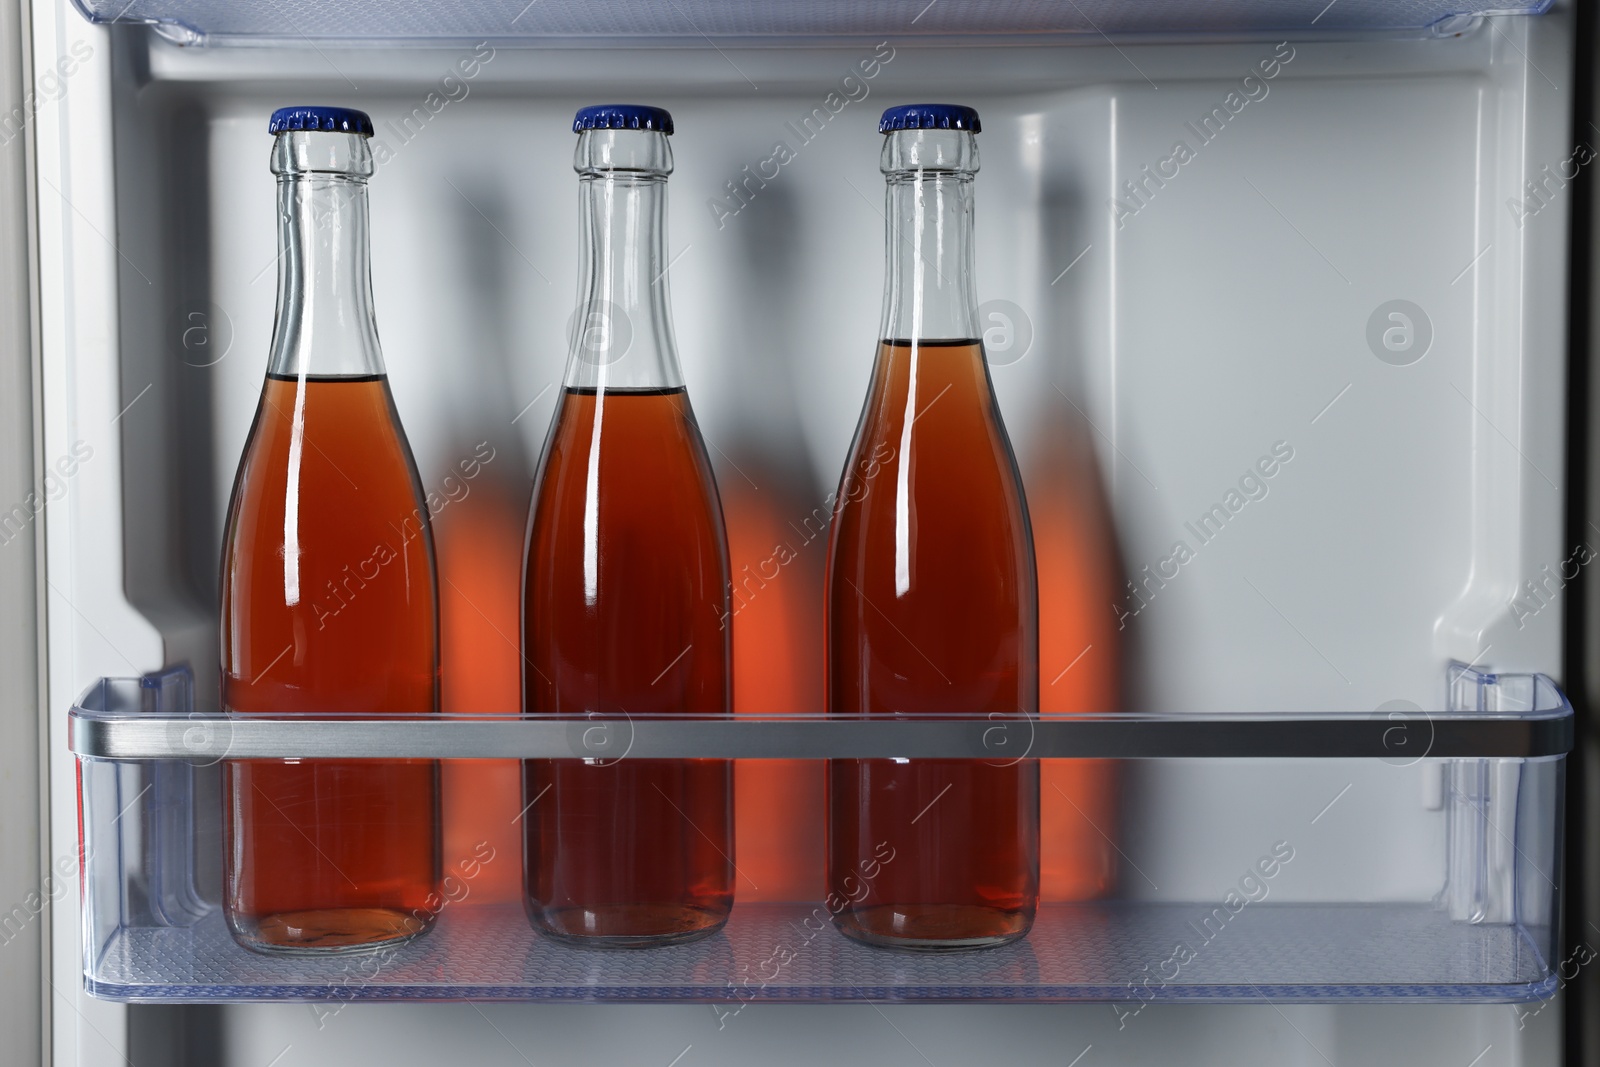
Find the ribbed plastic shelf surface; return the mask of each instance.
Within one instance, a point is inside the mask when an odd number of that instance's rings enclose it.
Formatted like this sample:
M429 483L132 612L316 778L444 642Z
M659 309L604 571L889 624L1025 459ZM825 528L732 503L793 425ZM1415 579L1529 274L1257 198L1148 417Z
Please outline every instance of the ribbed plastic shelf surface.
M1046 905L1027 940L981 952L928 955L887 951L852 943L829 926L820 906L771 904L739 905L724 932L696 944L645 950L580 950L535 935L516 905L445 907L431 933L396 950L326 959L256 956L233 943L217 911L190 928L122 928L106 946L90 992L117 999L198 1001L303 998L329 999L684 1000L726 1003L732 1010L745 1001L939 1000L1112 1001L1134 1009L1143 1000L1363 1000L1511 1001L1540 999L1553 993L1556 980L1517 926L1457 924L1429 906L1250 904L1224 921L1210 904ZM1194 950L1188 962L1168 963L1180 941Z
M1548 8L1553 0L1489 3L1464 0L1166 0L873 0L676 0L672 4L645 0L464 0L448 4L421 4L400 0L286 0L271 4L244 4L213 0L75 0L92 21L155 23L173 38L192 44L278 40L437 41L472 39L641 39L770 38L890 35L1050 34L1103 36L1450 30L1460 18L1489 13L1540 13Z

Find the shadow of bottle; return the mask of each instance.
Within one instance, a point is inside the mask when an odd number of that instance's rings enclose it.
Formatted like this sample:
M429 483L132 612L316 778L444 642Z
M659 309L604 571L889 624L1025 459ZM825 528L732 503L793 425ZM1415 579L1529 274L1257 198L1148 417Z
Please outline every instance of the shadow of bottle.
M724 409L712 451L727 526L732 583L733 677L735 715L821 715L823 708L823 579L832 506L809 462L792 377L805 361L794 340L807 332L795 318L792 294L800 290L794 249L803 238L801 213L790 188L776 182L727 230L728 254L738 266L720 318L716 370L736 399ZM820 898L823 891L823 767L818 761L766 760L736 762L736 844L740 901L794 901Z
M1087 271L1064 273L1048 291L1050 299L1039 308L1034 356L1048 362L1049 388L1040 390L1033 432L1019 449L1034 536L1040 603L1040 713L1044 717L1117 712L1125 706L1126 637L1114 608L1123 587L1123 572L1110 501L1095 449L1106 440L1091 418L1088 365L1095 358L1081 310L1091 297L1092 275ZM1041 766L1041 900L1084 901L1107 897L1116 887L1119 771L1117 760L1048 760ZM1080 192L1069 185L1044 189L1041 217L1046 262L1070 262L1090 243L1082 229L1087 210Z
M509 205L492 190L474 190L471 204L460 198L445 201L456 206L453 252L466 300L464 320L450 332L461 340L458 349L448 354L468 392L451 397L442 464L422 475L432 511L439 573L441 665L441 710L447 714L517 715L521 712L521 582L531 470L518 427L512 364L527 357L517 346L513 325L519 262L498 230L512 230ZM445 760L441 766L444 875L451 876L453 860L491 849L496 858L477 872L472 885L473 906L521 900L521 766L519 760ZM549 420L555 388L525 414L528 419Z

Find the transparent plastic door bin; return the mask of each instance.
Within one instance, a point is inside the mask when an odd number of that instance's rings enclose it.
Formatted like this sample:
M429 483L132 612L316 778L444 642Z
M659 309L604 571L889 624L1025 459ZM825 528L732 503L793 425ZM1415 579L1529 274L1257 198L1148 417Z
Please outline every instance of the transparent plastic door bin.
M1563 776L1572 734L1572 708L1548 679L1451 668L1446 712L1330 715L1118 715L1013 720L631 719L236 719L191 715L187 672L98 683L72 712L72 745L80 760L85 986L93 995L124 1001L311 999L696 1000L730 1013L753 1001L910 1000L1109 1001L1130 1012L1153 1000L1542 1000L1556 990ZM222 911L222 761L240 759L441 758L474 773L445 779L443 875L426 935L377 951L316 957L254 954L233 941ZM831 923L837 900L824 890L825 767L828 759L1036 761L1042 778L1041 903L1029 936L1003 947L956 953L907 953L850 942ZM736 906L722 931L692 944L631 950L574 948L534 932L521 906L521 816L541 799L485 786L523 760L736 759ZM885 841L891 863L916 863L910 826L903 842ZM961 797L929 796L932 811ZM475 782L470 799L448 785Z

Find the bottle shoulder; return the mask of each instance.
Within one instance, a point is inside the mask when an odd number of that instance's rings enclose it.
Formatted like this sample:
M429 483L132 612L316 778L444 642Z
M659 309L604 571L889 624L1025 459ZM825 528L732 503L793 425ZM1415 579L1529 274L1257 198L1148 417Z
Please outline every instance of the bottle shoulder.
M401 526L429 538L429 506L385 379L376 377L296 380L268 377L235 479L230 506L229 547L245 537L283 541L290 513L308 538L316 531L344 531L343 536L369 538Z
M722 540L723 520L708 452L683 388L603 392L569 389L562 398L536 478L532 524L590 521L607 524L706 525Z

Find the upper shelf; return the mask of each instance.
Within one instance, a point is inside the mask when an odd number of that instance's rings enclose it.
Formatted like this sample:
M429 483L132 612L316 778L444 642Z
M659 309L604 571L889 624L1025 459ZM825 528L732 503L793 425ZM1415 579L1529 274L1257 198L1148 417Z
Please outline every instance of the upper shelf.
M1200 0L878 0L855 3L811 0L680 0L667 4L645 0L463 0L450 4L417 4L401 0L285 0L272 4L243 4L214 0L74 0L85 15L95 22L150 23L166 36L183 44L305 43L310 41L427 43L465 40L526 41L530 43L601 40L701 43L712 38L788 40L839 37L935 37L955 35L1055 35L1088 37L1191 36L1360 32L1420 32L1447 35L1463 31L1474 17L1490 14L1541 14L1554 0Z

